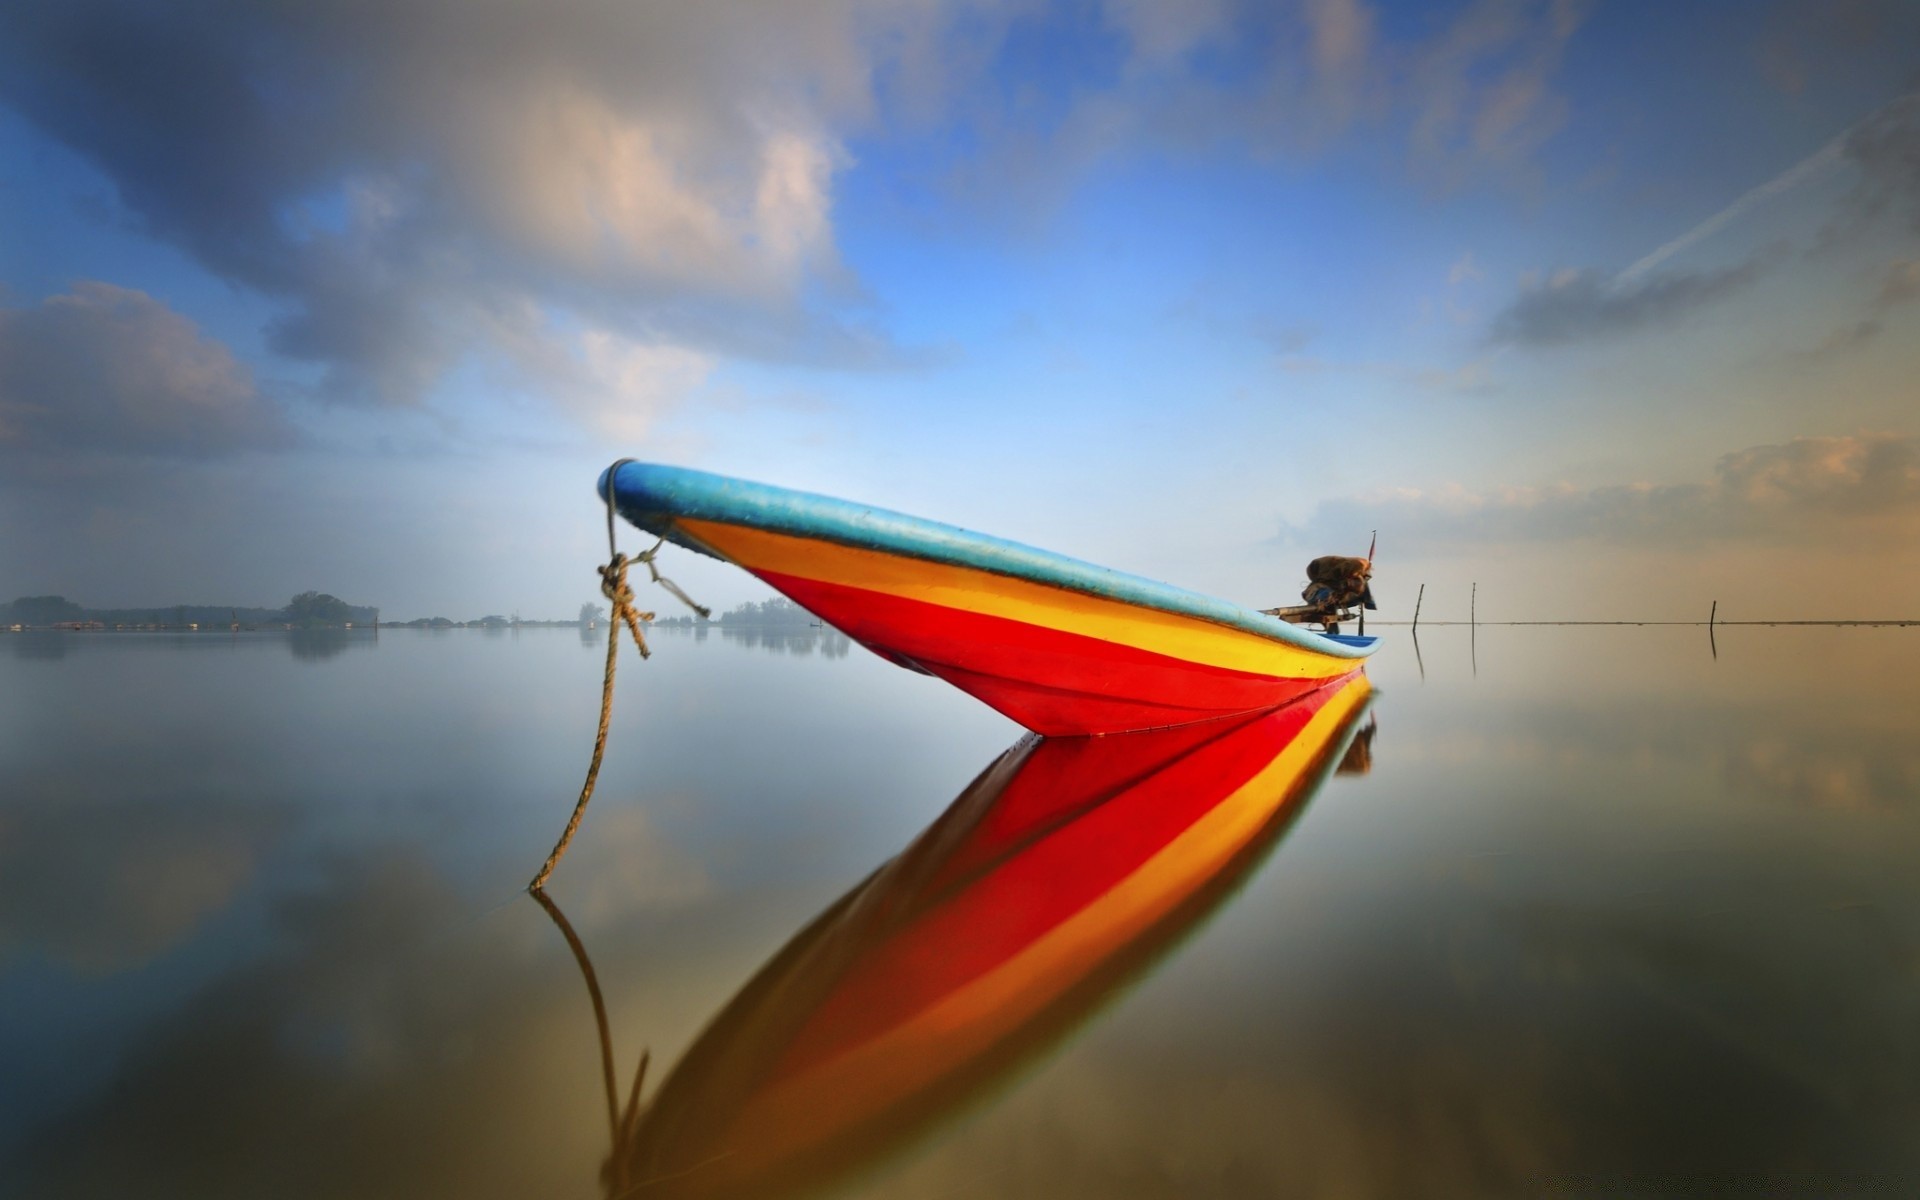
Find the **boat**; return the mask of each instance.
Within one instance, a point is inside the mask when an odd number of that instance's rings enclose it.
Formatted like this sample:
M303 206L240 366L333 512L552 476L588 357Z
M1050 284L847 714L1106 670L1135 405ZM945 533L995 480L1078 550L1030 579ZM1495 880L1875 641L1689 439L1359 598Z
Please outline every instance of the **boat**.
M612 1194L709 1198L811 1194L910 1144L1060 1042L1192 931L1250 876L1331 773L1367 771L1372 727L1361 728L1371 689L1360 673L1263 715L1106 738L1022 739L993 762L904 850L801 929L722 1008L644 1105L619 1113L609 1065L607 1091L617 1141L603 1175Z
M1227 601L950 525L847 501L673 466L624 461L602 473L598 492L630 523L667 541L739 566L890 662L946 680L1036 733L1049 736L1100 735L1169 727L1268 710L1351 676L1374 650L1377 639L1317 632Z

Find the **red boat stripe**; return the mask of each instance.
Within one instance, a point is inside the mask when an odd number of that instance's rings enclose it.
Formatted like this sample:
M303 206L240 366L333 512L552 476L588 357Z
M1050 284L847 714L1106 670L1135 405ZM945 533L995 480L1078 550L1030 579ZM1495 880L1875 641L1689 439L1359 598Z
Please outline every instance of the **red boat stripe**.
M923 666L1025 722L1017 708L1029 700L1059 719L1071 721L1076 701L1164 715L1161 725L1270 707L1330 681L1325 678L1281 678L1199 663L1083 635L844 585L763 571L760 578L860 641ZM1096 712L1087 713L1097 722L1089 728L1033 727L1049 733L1100 731Z

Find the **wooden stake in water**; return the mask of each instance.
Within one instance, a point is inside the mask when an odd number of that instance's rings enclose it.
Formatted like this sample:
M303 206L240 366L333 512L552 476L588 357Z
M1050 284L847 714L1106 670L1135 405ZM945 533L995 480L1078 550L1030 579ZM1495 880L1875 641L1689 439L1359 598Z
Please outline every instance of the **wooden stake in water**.
M1419 591L1417 595L1415 612L1413 618L1413 627L1417 632L1417 626L1422 602L1424 594L1424 582L1419 587Z
M1711 631L1717 616L1717 599L1715 599L1710 610L1709 626Z
M1477 626L1477 581L1471 584L1472 590L1470 596L1470 625Z

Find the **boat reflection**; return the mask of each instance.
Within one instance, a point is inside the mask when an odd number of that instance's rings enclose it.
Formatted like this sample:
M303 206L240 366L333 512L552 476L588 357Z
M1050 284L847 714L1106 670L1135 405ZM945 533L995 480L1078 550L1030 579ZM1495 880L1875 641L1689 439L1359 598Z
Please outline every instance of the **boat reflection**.
M644 1107L617 1104L610 1059L605 1072L615 1146L603 1177L610 1196L768 1196L814 1190L893 1150L1057 1040L1217 906L1272 847L1328 773L1369 769L1373 728L1357 730L1371 693L1358 673L1280 709L1246 718L1106 738L1023 739L988 767L906 850L808 924L723 1008Z

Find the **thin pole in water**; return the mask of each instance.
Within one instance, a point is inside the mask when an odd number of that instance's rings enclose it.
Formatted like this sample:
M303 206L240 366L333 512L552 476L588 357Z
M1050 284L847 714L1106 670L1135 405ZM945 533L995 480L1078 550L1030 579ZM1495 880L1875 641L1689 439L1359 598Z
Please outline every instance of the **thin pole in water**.
M1470 603L1470 655L1473 677L1477 679L1477 580L1471 584Z
M1413 627L1417 632L1417 626L1424 594L1424 582L1419 587L1419 591L1417 595L1415 612L1413 618Z
M1717 599L1715 599L1710 610L1709 626L1710 631L1714 624L1717 614Z

